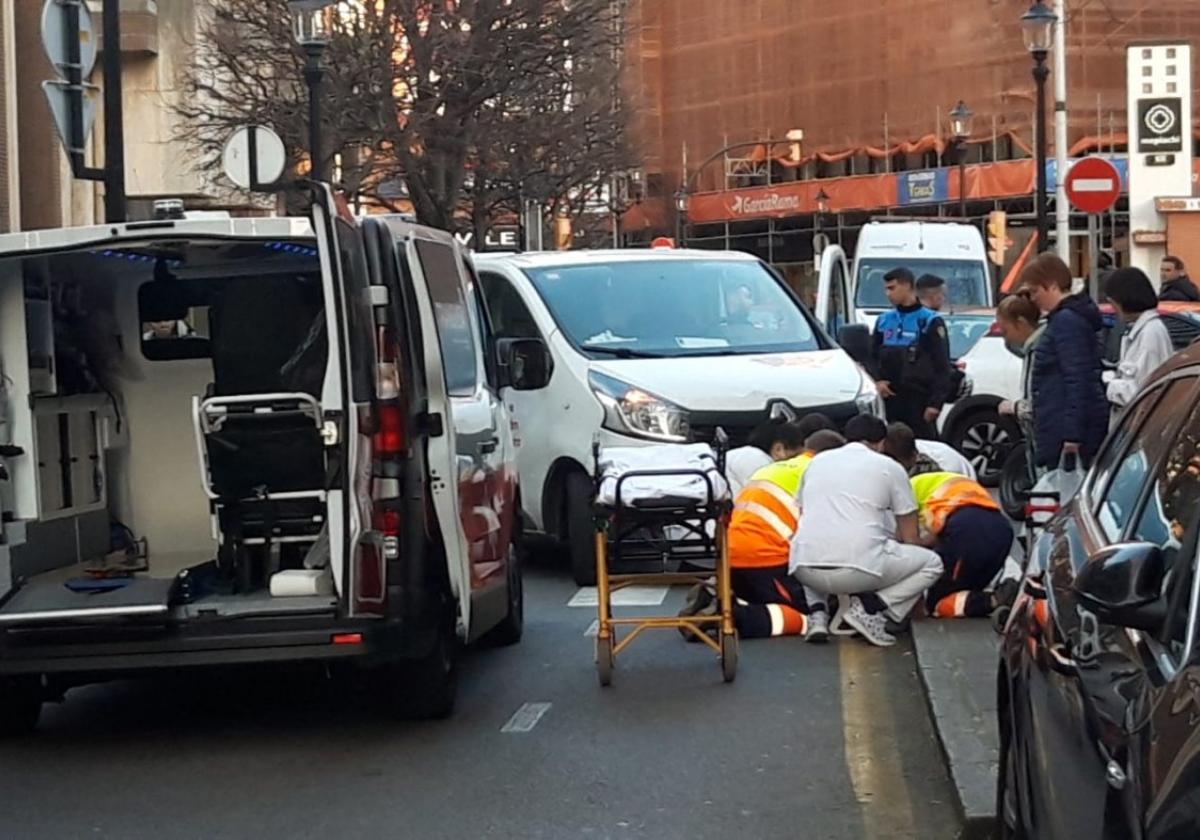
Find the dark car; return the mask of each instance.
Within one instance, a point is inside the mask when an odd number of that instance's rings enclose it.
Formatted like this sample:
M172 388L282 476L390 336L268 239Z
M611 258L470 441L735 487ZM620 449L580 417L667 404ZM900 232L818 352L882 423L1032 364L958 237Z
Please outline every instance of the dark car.
M1033 483L1028 464L1026 447L1016 424L1008 423L1004 428L1005 442L994 450L1001 455L1001 466L997 481L1001 504L1010 517L1019 521L1024 518L1026 496ZM1158 310L1167 329L1175 350L1183 350L1200 339L1200 304L1182 303L1161 303ZM1121 343L1128 326L1119 321L1111 305L1105 303L1101 308L1103 323L1104 362L1107 368L1115 368L1120 358Z
M1200 525L1200 346L1176 355L1117 422L1079 492L1052 521L1033 549L1019 594L1003 632L998 680L998 715L1001 746L998 803L1002 838L1139 838L1169 840L1200 837L1200 577L1196 573Z

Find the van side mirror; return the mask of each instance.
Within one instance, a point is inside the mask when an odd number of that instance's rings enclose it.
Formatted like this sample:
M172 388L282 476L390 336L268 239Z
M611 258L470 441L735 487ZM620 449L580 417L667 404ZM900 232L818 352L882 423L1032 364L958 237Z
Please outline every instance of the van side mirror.
M501 385L513 388L518 391L532 391L544 388L549 384L553 370L553 362L546 344L540 339L521 338L523 339L501 339L497 341L497 352L501 374Z
M842 327L838 334L838 343L858 364L867 365L870 359L871 349L871 335L869 330L865 325L851 324Z
M1166 617L1166 604L1161 592L1165 571L1162 550L1158 545L1147 543L1124 543L1104 548L1090 558L1077 575L1072 588L1102 621L1117 626L1157 633L1161 630Z

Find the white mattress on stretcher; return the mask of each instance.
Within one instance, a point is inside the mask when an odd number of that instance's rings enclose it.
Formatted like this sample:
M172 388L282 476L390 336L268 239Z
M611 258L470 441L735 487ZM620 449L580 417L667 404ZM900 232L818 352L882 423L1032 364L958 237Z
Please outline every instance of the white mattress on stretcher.
M664 470L697 470L707 475L717 500L729 499L730 495L729 485L718 469L715 453L708 444L662 444L644 447L613 447L600 450L599 466L602 477L599 491L598 502L605 505L615 505L618 478L630 472ZM702 502L709 501L709 484L699 474L665 476L635 476L621 482L621 504L627 507L641 501L651 501L670 497Z

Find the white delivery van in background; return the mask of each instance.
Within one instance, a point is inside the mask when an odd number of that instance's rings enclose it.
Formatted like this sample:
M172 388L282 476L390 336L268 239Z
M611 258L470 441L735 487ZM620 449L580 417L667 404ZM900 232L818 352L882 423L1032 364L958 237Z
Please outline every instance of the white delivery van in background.
M745 443L753 429L782 407L797 415L820 410L840 424L860 413L883 413L873 381L805 309L780 276L755 257L744 253L683 250L625 250L523 254L479 254L474 259L498 338L541 340L549 347L554 366L547 389L504 393L519 428L518 460L524 515L530 532L552 537L569 548L574 576L581 585L594 582L593 532L590 508L593 439L598 435L604 445L633 445L659 442L712 441L718 427L725 429L734 446Z
M916 278L929 272L946 280L946 311L994 306L994 292L982 234L975 226L959 222L892 220L874 219L861 228L854 254L852 272L842 268L847 280L843 293L849 302L849 321L872 328L876 318L891 307L886 297L884 279L887 273L898 266L908 268ZM823 260L846 260L846 256L839 246L831 246L822 253Z

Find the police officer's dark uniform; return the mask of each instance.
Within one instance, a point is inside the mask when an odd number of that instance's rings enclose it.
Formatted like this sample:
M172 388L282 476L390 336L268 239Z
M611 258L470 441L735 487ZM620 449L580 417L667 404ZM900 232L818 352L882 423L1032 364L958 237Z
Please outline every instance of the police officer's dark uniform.
M909 306L899 306L881 315L876 323L873 339L873 374L877 379L889 382L895 396L884 399L889 422L902 422L910 426L919 439L938 439L936 425L925 420L924 414L927 408L942 409L950 394L952 369L945 325L937 313L916 302Z

